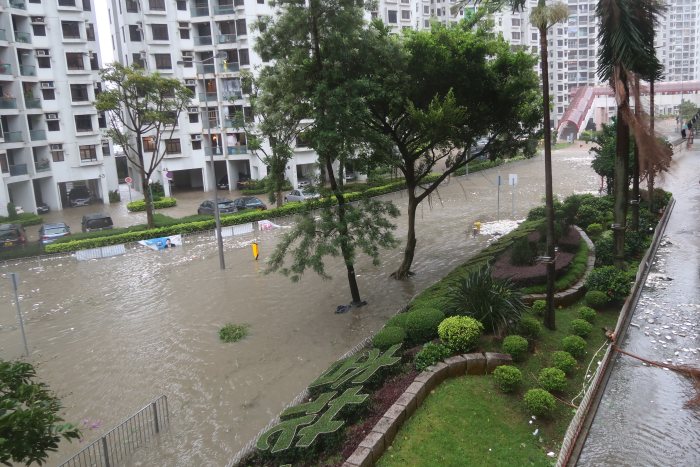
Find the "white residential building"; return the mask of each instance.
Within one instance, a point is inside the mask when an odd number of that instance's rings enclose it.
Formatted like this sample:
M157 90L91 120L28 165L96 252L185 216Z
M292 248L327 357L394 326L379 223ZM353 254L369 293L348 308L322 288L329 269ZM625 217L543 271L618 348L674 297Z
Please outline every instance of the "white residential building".
M7 203L11 202L29 212L36 212L36 204L45 203L53 210L59 210L69 206L68 194L74 185L86 185L95 201L108 202L108 191L117 189L118 183L112 148L102 134L106 122L97 113L92 102L101 88L99 73L100 57L95 25L95 15L92 0L6 0L0 7L0 114L2 134L0 141L0 167L2 174L0 194L0 215L7 215Z

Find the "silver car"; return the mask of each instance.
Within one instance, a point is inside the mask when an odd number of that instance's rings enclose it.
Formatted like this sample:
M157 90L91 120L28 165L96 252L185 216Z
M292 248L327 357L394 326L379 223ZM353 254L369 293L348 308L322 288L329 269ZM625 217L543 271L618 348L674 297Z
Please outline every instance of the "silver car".
M64 223L54 223L50 224L45 224L40 228L39 233L40 242L43 244L49 244L53 242L57 239L66 236L71 235L70 229L68 225Z
M292 202L300 202L307 201L313 199L318 199L322 198L320 194L316 192L312 192L308 190L300 189L302 190L293 190L287 195L285 195L284 200L285 203Z

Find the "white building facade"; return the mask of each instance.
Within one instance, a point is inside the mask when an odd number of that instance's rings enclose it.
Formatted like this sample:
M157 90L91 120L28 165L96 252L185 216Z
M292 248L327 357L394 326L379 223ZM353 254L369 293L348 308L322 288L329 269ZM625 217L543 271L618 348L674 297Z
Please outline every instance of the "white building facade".
M9 0L0 7L0 113L2 136L0 140L0 168L3 176L0 190L0 215L7 215L7 204L11 202L29 212L36 212L37 204L46 203L53 211L69 207L68 193L75 185L85 185L95 201L108 202L108 191L119 188L111 143L101 135L107 123L96 111L92 102L101 89L99 72L100 59L93 0Z

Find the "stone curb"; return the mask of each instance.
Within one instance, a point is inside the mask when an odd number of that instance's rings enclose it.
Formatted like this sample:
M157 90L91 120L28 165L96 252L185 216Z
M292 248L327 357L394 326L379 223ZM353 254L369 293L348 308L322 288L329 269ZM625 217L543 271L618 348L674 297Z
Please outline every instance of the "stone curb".
M398 431L405 421L409 419L433 389L448 378L466 375L483 375L492 372L497 366L513 364L509 354L493 353L488 352L467 354L451 357L428 368L417 376L414 381L387 411L348 459L344 463L341 467L371 467L377 462L387 448L392 445Z
M588 262L584 273L577 281L574 285L567 289L554 295L554 302L555 306L568 306L579 300L585 293L584 285L587 278L594 266L595 262L595 255L593 243L584 231L577 226L571 226L579 232L589 248L588 257ZM522 301L526 304L531 305L537 300L546 300L546 294L529 294L522 297Z

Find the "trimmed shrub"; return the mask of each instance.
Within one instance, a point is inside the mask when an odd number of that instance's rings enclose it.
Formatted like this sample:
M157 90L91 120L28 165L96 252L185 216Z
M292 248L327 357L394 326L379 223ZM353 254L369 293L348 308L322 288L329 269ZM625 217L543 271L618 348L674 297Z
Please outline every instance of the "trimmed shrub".
M582 204L579 209L574 219L574 223L580 227L584 228L592 224L601 224L603 223L605 211L600 210L597 206L590 205L586 204Z
M586 352L586 341L579 336L568 336L562 340L562 346L563 350L567 352L577 359L583 357Z
M408 313L400 313L395 315L388 320L384 328L393 327L398 327L404 329L406 328L406 321L408 318Z
M562 236L563 230L561 224L554 222L554 239L556 245ZM541 224L537 228L537 232L539 233L541 242L546 242L546 222Z
M10 201L7 205L8 215L8 217L7 215L9 221L13 222L17 221L18 217L18 213L17 213L15 204L11 202Z
M548 391L561 391L565 389L567 385L567 382L565 372L557 368L543 368L539 375L539 383Z
M573 334L584 337L588 335L591 331L593 327L592 324L582 319L577 319L572 321L571 325Z
M494 376L502 392L506 393L514 390L522 383L522 374L519 369L508 365L503 365L496 368L494 372Z
M596 318L596 312L592 308L586 307L581 307L577 310L578 318L584 320L589 323L593 324L595 322Z
M577 363L573 356L569 353L565 351L557 351L552 354L552 364L557 368L567 374L573 372Z
M588 291L585 296L586 302L590 307L594 309L598 309L602 308L606 305L609 300L608 296L604 292L598 291Z
M532 308L532 312L537 315L542 316L546 315L546 301L544 300L537 300L533 303Z
M415 361L415 366L418 371L424 371L427 367L432 366L450 356L452 352L445 346L440 344L436 344L429 342L416 354Z
M525 318L519 323L518 328L522 334L531 339L537 338L540 334L542 330L542 325L537 319L533 318Z
M594 223L589 225L586 229L587 234L592 237L596 237L601 234L603 229L601 224L597 223Z
M525 356L527 352L528 348L528 341L524 338L520 336L516 335L512 335L506 337L503 342L502 347L503 352L509 354L514 361L521 361Z
M438 335L441 341L450 349L455 352L468 352L476 348L480 336L484 326L479 322L472 318L464 316L454 316L445 319L438 325Z
M543 417L550 415L554 410L556 402L554 397L548 392L542 389L532 389L527 392L524 397L524 401L526 406L531 413L536 416Z
M162 198L159 200L154 202L155 209L159 209L171 207L175 206L177 204L177 200L174 198ZM131 212L138 212L146 210L146 204L144 199L140 199L127 204L127 209ZM155 199L155 193L154 196Z
M532 252L530 245L529 240L527 236L523 236L514 242L513 249L510 256L510 264L517 266L528 266L531 264Z
M423 344L432 340L438 337L438 327L445 318L444 313L436 309L426 308L410 312L406 322L408 341L413 345Z
M544 206L536 206L530 210L527 216L527 221L532 221L546 218L546 207Z
M110 190L108 195L109 197L109 202L112 203L116 203L121 201L121 197L118 189L116 190Z
M242 339L248 335L247 330L251 327L247 324L239 325L235 325L229 322L226 326L222 327L219 331L219 338L225 342L235 342Z
M406 339L406 331L401 327L391 327L387 326L375 334L372 340L372 346L384 352L396 344L403 344Z
M445 312L446 299L443 297L438 297L425 300L412 302L409 311L415 311L419 309L429 308L438 309Z
M16 217L12 220L8 217L0 216L0 224L9 223L18 223L25 227L34 225L38 225L43 223L43 216L31 213L22 213L20 214L16 214Z
M598 268L593 268L587 279L585 286L590 291L600 291L608 294L609 298L616 300L622 300L627 298L631 291L631 283L629 274L619 270L612 266L606 266Z

